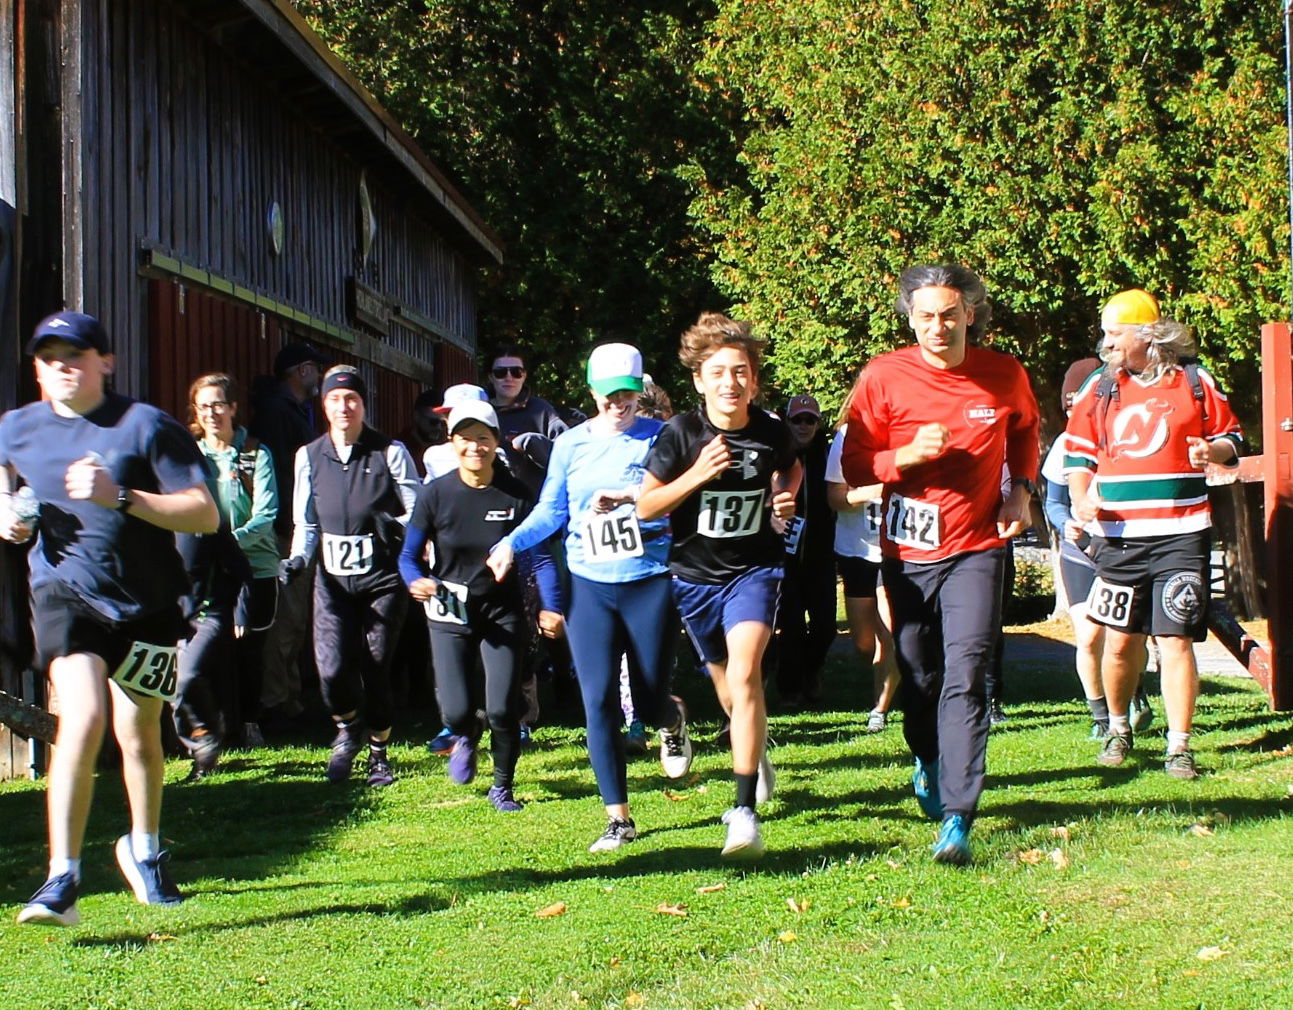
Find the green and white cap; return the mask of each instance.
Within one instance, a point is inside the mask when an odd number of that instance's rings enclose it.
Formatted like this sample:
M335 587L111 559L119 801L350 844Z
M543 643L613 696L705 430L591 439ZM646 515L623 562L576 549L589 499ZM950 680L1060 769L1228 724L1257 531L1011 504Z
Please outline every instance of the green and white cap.
M587 380L591 389L603 396L609 396L616 392L628 390L638 392L643 391L643 365L641 353L633 346L623 343L609 343L598 346L592 351L587 364Z

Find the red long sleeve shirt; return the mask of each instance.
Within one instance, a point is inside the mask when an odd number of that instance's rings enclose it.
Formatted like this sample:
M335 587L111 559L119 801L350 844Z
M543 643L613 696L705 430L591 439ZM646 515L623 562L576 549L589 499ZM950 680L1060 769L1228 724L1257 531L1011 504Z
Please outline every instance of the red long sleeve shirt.
M1014 356L970 345L963 363L952 369L936 368L925 361L917 345L877 356L865 367L851 402L842 459L843 475L850 486L884 483L882 549L886 555L916 562L938 561L961 553L1001 546L996 524L1001 504L1001 477L1003 461L1013 477L1035 479L1039 461L1039 412L1026 373ZM949 444L941 456L901 472L895 464L896 450L912 441L920 427L939 422L950 430Z

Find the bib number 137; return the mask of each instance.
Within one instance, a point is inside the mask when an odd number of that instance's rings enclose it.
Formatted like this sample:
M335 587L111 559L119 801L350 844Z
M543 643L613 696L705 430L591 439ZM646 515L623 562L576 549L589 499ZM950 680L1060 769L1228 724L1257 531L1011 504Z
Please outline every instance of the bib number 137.
M931 551L941 545L940 514L938 506L892 493L889 500L887 514L885 518L885 534L893 544Z
M758 531L764 499L764 490L738 492L708 491L702 492L698 520L698 532L703 536L720 539L748 536Z

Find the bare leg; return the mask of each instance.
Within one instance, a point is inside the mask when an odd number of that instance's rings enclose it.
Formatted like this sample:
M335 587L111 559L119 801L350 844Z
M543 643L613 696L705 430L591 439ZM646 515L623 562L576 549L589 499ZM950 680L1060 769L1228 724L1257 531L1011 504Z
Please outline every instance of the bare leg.
M75 654L53 660L49 672L60 706L56 739L49 770L47 794L48 833L51 860L79 859L94 790L94 765L101 747L107 719L106 664L97 655Z
M132 834L157 834L159 830L164 767L160 718L163 703L160 699L133 695L110 680L114 732L122 753L122 772L130 811Z
M747 621L739 623L727 633L728 661L724 664L708 664L718 698L731 720L731 744L734 774L756 774L766 746L766 708L761 675L761 659L771 636L771 628L757 621Z
M1076 670L1086 699L1096 699L1106 696L1101 676L1101 656L1105 640L1105 627L1089 619L1085 603L1071 605L1069 613L1076 641Z
M1111 716L1126 716L1129 710L1130 701L1137 685L1143 668L1141 661L1144 655L1146 635L1140 634L1129 634L1108 626L1105 630L1105 644L1102 667L1102 677Z
M1184 733L1190 732L1198 691L1198 672L1192 639L1180 636L1155 636L1160 654L1160 675L1164 705L1169 731Z

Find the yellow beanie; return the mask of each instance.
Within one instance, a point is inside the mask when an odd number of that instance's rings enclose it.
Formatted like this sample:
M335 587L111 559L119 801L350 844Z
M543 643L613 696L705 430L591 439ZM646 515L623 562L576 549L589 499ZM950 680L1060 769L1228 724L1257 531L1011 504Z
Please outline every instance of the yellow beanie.
M1160 317L1159 304L1153 295L1141 289L1129 289L1116 294L1107 302L1102 311L1101 320L1102 326L1147 324L1158 321Z

